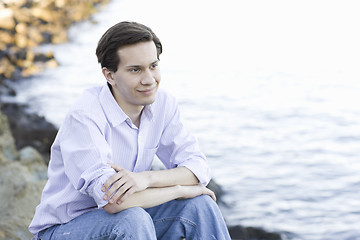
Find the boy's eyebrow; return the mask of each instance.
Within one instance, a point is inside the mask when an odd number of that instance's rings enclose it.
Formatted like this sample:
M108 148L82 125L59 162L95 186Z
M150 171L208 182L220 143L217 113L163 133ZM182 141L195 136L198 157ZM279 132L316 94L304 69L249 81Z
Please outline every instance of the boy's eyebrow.
M141 65L130 65L126 66L126 68L140 68L143 66ZM159 60L156 60L149 65L151 65L155 64L159 62Z
M142 66L140 65L130 65L126 66L126 68L139 68Z

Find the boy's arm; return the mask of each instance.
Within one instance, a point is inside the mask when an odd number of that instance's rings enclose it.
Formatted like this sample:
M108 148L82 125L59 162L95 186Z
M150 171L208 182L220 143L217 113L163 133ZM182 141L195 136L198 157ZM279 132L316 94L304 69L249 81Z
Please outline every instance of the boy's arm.
M120 204L125 201L128 197L136 192L142 191L148 188L160 188L181 185L187 186L192 185L197 185L199 182L195 175L191 171L185 167L180 167L172 169L155 171L146 171L138 173L135 173L120 167L114 164L110 166L118 172L108 179L108 180L104 185L102 189L103 192L107 191L104 196L104 201L109 199L109 203L114 203L117 199L117 203Z
M131 195L120 204L115 203L108 203L104 208L107 212L111 214L119 212L128 208L135 207L150 208L175 199L182 198L192 198L201 195L208 195L213 198L214 201L216 201L215 195L212 191L201 185L189 186L181 186L176 186L157 188L149 188L142 191L136 192Z
M145 171L144 173L147 177L149 179L150 187L161 187L179 185L196 185L200 182L199 181L192 171L185 167L179 167L175 168L163 170L153 171Z

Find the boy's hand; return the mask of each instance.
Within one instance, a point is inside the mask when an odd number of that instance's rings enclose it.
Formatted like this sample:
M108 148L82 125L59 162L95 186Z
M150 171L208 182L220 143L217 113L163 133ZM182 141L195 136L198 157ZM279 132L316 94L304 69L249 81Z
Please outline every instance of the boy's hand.
M113 203L117 200L117 204L120 204L132 194L139 191L145 190L148 186L148 181L144 174L140 173L135 173L128 170L120 167L114 164L109 164L117 173L110 177L107 182L103 186L101 191L106 192L104 196L104 201L109 199L109 203Z
M202 185L195 185L191 186L180 186L182 198L193 198L200 195L209 195L216 203L216 197L214 192Z

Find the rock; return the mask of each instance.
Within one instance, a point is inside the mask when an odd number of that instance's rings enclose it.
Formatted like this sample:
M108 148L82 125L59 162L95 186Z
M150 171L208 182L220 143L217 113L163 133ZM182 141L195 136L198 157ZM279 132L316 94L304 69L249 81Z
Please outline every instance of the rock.
M32 17L31 10L30 8L17 8L15 12L14 13L15 20L20 23L30 23L32 21Z
M31 221L35 211L35 207L39 204L42 190L45 184L46 180L36 181L27 167L23 166L18 162L9 162L9 163L1 165L0 172L0 195L2 196L0 199L0 210L1 214L0 219L0 231L7 237L4 239L31 239L32 236L28 230L28 227Z
M18 154L16 150L14 140L9 127L8 121L6 116L0 112L0 156L1 162L3 162L5 158L12 161L18 158Z
M4 232L0 230L0 239L5 239L6 235L5 232Z
M25 34L17 34L15 37L15 42L16 46L18 46L20 48L24 48L26 47L28 42L27 37Z
M1 28L9 30L13 29L15 26L15 22L13 16L14 18L13 10L11 9L2 9L0 12L0 28Z
M2 0L5 4L10 5L19 6L23 6L25 4L27 0Z
M230 235L233 240L281 240L282 238L281 234L280 233L270 232L264 231L263 229L251 227L234 226L230 226L232 227L229 227L229 231Z
M42 191L47 178L47 167L42 157L49 154L49 150L57 132L57 128L42 117L32 113L27 112L27 106L21 105L0 103L0 107L6 115L0 112L0 239L28 239L32 237L28 229L35 211L35 207L39 204ZM36 73L46 67L54 67L58 65L52 53L35 53L33 48L42 43L59 43L67 41L67 29L72 23L86 19L97 10L96 4L109 2L105 0L89 0L85 1L63 0L0 0L0 94L15 95L15 90L11 87L14 81ZM21 149L18 153L17 149Z
M221 202L222 204L222 197L224 193L224 192L220 185L216 183L217 182L213 179L212 178L207 186L207 188L208 188L214 192L216 196L217 200L217 202Z
M7 45L8 44L13 44L14 42L14 38L13 34L10 33L6 31L1 31L0 34L0 38L2 43Z
M21 22L17 24L15 28L16 33L21 34L26 34L27 32L27 25L23 22Z
M27 77L37 73L47 67L55 67L59 64L53 59L49 60L51 62L42 64L37 63L35 58L27 60L15 58L20 55L16 53L29 50L34 51L34 47L38 46L43 43L51 43L55 44L62 43L68 40L67 30L72 23L88 19L92 14L98 10L97 5L106 3L110 0L89 0L85 1L63 0L6 0L1 0L0 5L0 62L4 59L9 60L11 68L1 67L0 78L0 86L3 79L17 79Z
M32 174L32 179L35 180L46 180L47 178L47 167L44 163L44 160L41 154L35 149L33 147L27 146L19 151L20 159L20 163L24 166L28 167L29 170Z
M54 17L53 12L50 11L46 9L38 7L30 9L33 17L43 20L45 22L50 22L54 21L55 18Z
M67 41L68 40L68 36L66 31L64 30L60 30L56 32L55 31L52 35L52 38L51 39L52 43L57 44L59 44Z
M48 161L48 157L50 150L50 148L54 140L57 133L57 129L54 125L50 123L43 117L33 113L28 113L26 105L19 105L11 103L4 104L1 108L2 112L7 115L9 122L11 131L13 135L16 140L15 143L18 150L26 146L31 146L45 156L45 161Z
M26 147L22 149L19 151L20 157L20 161L23 165L30 166L33 164L40 163L42 163L42 156L38 153L37 149L36 151L33 147L27 146Z
M47 61L45 65L46 65L47 68L55 68L59 66L58 62L54 59L50 59L52 60Z
M42 42L44 41L43 35L42 34L38 28L34 27L29 27L27 32L29 37L29 40L32 41L33 41L32 46L37 46Z
M54 3L57 8L63 8L65 6L66 2L65 0L55 0L55 3Z
M11 77L15 71L15 67L7 58L3 58L1 59L0 60L0 75L6 76L4 77L6 78L11 78Z
M3 79L1 77L1 73L0 75L0 96L3 95L10 96L14 96L16 95L15 91L12 87L8 86L8 82L2 81ZM0 64L1 66L1 61Z
M21 150L20 154L16 152L13 140L7 120L3 113L0 110L0 197L0 239L30 239L32 236L28 230L29 225L35 212L35 208L39 203L42 190L46 182L46 166L42 159L40 154L35 149L28 147ZM43 172L42 176L39 177L39 172ZM12 151L8 151L9 147Z

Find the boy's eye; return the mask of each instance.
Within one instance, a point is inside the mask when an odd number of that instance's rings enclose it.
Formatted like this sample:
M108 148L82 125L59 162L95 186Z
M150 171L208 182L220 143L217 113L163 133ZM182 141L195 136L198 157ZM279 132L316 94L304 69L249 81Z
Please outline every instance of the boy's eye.
M132 68L128 71L132 72L136 73L134 72L139 72L140 70L140 68Z
M156 69L154 68L158 67L158 63L153 64L151 65L151 69Z

